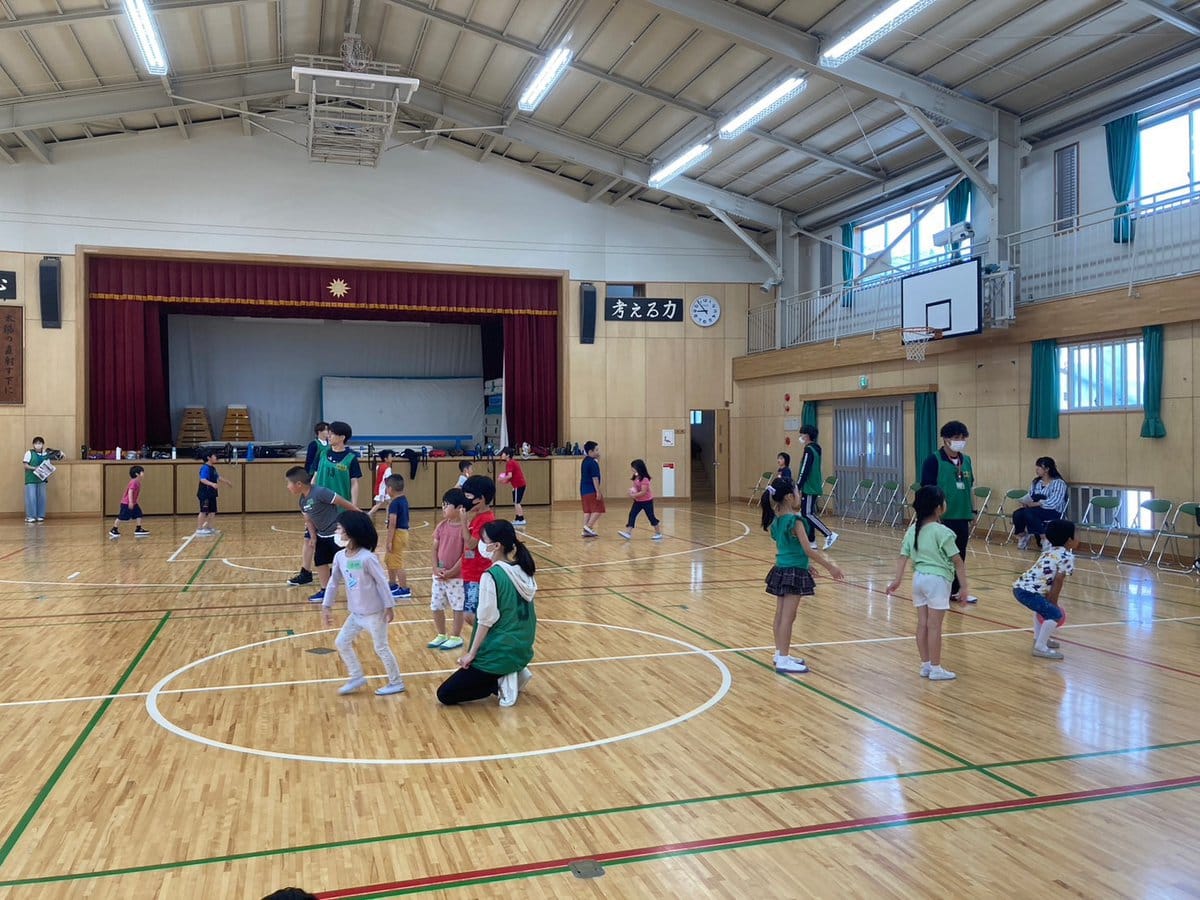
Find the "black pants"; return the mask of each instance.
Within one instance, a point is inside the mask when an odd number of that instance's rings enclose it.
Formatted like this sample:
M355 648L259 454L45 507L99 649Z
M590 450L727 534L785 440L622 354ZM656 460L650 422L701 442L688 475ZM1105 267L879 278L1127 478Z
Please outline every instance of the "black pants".
M648 520L652 527L658 527L659 521L655 515L653 505L653 499L642 501L634 501L631 507L626 527L631 529L634 527L636 518L639 512L644 512Z
M1020 507L1013 512L1012 518L1014 533L1020 535L1027 532L1033 535L1041 535L1045 533L1046 524L1061 517L1058 512L1047 508L1037 507Z
M825 537L829 537L831 531L818 516L817 508L820 495L802 494L801 516L809 542L813 543L815 536L815 531L820 531Z
M465 669L458 669L445 680L437 689L437 698L443 705L453 705L483 699L498 693L498 675L486 672L472 666Z
M942 519L942 524L954 532L959 553L962 558L965 570L967 555L967 546L972 523L971 519L961 520ZM960 589L960 583L957 574L953 580L951 593L953 597L958 594Z

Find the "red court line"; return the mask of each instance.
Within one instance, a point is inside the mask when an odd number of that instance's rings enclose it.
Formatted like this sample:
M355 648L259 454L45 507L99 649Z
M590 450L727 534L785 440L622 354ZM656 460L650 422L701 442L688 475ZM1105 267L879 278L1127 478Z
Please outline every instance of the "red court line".
M0 556L0 560L4 560L23 552L25 548L24 547L20 547L15 550L7 554Z
M644 860L664 855L733 847L809 835L830 835L860 830L960 816L1044 807L1105 798L1126 796L1151 791L1200 785L1200 774L1180 778L1037 797L1015 799L862 818L633 849L454 873L335 890L318 894L322 900L359 897L381 892L457 886L476 882L564 869L574 862L588 860L600 863Z

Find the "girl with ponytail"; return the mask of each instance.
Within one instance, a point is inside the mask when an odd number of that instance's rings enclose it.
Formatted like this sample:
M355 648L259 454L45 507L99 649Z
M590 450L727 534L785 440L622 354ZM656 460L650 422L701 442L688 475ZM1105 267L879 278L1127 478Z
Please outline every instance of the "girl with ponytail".
M938 521L946 510L946 498L941 488L928 484L917 491L913 501L914 521L903 538L895 576L885 591L890 595L898 589L910 558L913 563L913 602L918 614L916 640L921 661L920 676L935 681L956 679L955 673L944 669L941 664L942 627L945 614L949 607L952 585L956 576L963 596L967 591L965 567L957 545L955 532Z
M530 551L517 536L513 525L506 520L496 519L483 524L476 549L480 557L492 562L480 578L478 610L469 649L458 661L459 668L437 689L438 700L445 705L454 705L498 694L500 707L512 707L532 675L528 667L533 657L533 645L536 632L536 617L533 600L537 587L534 577L536 566Z

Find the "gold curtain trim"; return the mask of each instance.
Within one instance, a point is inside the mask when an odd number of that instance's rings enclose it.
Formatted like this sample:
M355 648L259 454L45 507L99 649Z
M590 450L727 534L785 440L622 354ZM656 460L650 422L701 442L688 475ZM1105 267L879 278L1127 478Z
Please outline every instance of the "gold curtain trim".
M173 303L232 304L271 307L303 307L327 309L356 310L405 311L432 313L450 313L490 315L558 316L558 310L529 310L483 309L472 307L451 307L301 300L276 300L155 296L105 293L94 292L89 294L90 299L125 301Z

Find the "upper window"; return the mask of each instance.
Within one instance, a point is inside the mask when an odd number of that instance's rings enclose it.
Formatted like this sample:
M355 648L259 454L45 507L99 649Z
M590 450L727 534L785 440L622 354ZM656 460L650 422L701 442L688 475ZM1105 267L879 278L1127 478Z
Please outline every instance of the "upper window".
M1144 345L1141 337L1124 337L1112 339L1060 346L1058 350L1060 397L1060 411L1067 412L1139 409L1143 403Z
M1139 127L1139 156L1136 192L1142 204L1151 204L1190 194L1200 175L1200 104L1145 120Z
M606 286L606 297L613 298L643 298L646 296L644 284L620 284L608 283Z
M906 208L866 223L856 228L855 236L856 248L863 255L855 257L855 275L860 276L870 267L867 277L887 275L896 269L908 269L951 252L949 247L938 247L934 242L934 235L949 227L947 203L938 203L922 216L922 212L932 198L926 197ZM970 247L970 241L960 243L960 249ZM877 259L881 262L872 266Z
M1054 157L1055 205L1055 232L1072 230L1078 226L1078 157L1079 145L1075 143L1056 150Z

